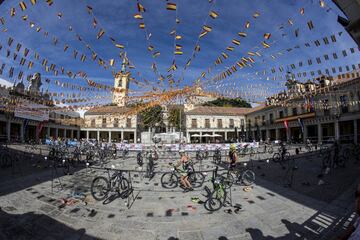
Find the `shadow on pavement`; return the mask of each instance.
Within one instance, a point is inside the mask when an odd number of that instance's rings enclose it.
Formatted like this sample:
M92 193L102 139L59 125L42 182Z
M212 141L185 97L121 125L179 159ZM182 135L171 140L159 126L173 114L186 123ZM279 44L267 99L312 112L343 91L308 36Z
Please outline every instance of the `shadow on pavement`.
M16 240L19 239L74 239L100 239L86 234L86 230L82 228L77 230L70 227L46 215L42 214L37 214L30 212L23 214L9 214L5 212L0 209L0 239Z

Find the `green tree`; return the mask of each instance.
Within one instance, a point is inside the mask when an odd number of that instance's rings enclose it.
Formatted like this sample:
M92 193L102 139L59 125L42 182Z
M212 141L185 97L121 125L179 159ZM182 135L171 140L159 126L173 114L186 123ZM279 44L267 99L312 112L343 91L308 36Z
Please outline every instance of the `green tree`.
M219 98L217 99L203 104L203 106L211 106L228 107L236 107L251 108L251 104L240 98L233 99L229 98Z
M169 124L170 124L178 129L180 128L180 118L181 110L177 108L174 108L169 110L169 114L168 118Z
M141 129L145 130L151 127L155 127L156 125L160 125L163 123L163 119L162 108L160 105L156 105L156 106L149 108L148 108L144 110L139 113L139 118L140 122L139 124Z

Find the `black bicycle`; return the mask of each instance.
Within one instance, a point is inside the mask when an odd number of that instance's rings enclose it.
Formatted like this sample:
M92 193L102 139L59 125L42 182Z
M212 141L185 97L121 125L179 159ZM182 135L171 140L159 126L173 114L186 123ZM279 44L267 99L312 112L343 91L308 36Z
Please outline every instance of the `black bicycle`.
M119 196L122 192L128 191L130 187L129 181L123 176L123 172L119 170L115 170L113 174L111 176L110 174L110 170L108 170L108 178L101 176L95 177L91 185L91 194L95 200L100 201L101 201L105 200L108 196L110 192L117 192Z
M255 181L255 174L252 170L245 168L235 167L237 168L231 168L229 167L227 172L221 174L220 176L222 177L225 188L229 188L235 183L239 184L241 183L245 185L245 186L249 186L253 184Z
M220 164L221 162L221 157L222 159L221 154L221 150L220 148L216 148L214 152L213 159L214 163L216 164Z
M180 173L178 169L174 167L172 163L168 164L172 167L172 171L167 173L164 173L161 178L161 183L163 187L167 189L171 189L176 188L179 184L179 177ZM189 163L188 170L188 179L191 184L194 188L198 188L202 186L204 182L205 178L205 176L200 172L195 172L194 168L192 163Z

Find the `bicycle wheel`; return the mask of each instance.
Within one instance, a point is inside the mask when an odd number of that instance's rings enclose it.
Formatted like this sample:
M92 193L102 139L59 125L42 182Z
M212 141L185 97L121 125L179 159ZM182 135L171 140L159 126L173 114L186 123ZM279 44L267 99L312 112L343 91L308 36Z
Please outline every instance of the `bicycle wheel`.
M118 185L117 187L118 193L122 192L127 191L130 187L129 181L124 177L123 177L118 181Z
M253 184L255 180L255 173L251 170L245 170L241 175L241 180L244 185L249 186Z
M220 174L221 177L225 188L228 189L232 186L234 182L234 178L232 174L230 172L227 172Z
M204 205L205 209L209 211L215 211L219 210L222 206L223 204L221 200L215 197L214 196L214 191L208 198L205 202Z
M189 174L189 180L194 188L197 188L202 187L203 183L204 183L205 177L202 173L198 172L193 172Z
M91 186L91 194L95 200L100 201L104 200L107 197L110 190L110 184L108 179L104 177L100 176L93 179Z
M275 153L272 158L272 160L276 163L280 162L281 158L281 157L279 153Z
M273 147L271 146L269 146L267 150L269 154L272 154L273 152Z
M161 179L161 183L164 188L168 189L172 189L177 187L178 185L178 180L179 182L178 176L171 172L170 173L166 173L162 175Z
M284 155L283 161L285 162L290 160L290 153L288 152L287 151Z

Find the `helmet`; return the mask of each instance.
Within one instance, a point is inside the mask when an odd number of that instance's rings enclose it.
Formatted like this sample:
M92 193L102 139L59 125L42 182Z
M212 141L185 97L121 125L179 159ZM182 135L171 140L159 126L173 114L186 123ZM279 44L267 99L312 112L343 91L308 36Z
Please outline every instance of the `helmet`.
M236 145L235 144L231 144L230 146L230 150L235 150L236 149Z

